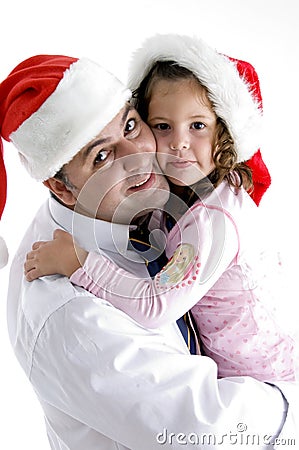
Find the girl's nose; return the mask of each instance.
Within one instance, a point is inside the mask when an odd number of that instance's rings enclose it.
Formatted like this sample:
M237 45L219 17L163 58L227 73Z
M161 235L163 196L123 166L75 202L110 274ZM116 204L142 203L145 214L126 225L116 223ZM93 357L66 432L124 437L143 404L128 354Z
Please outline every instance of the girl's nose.
M177 133L175 134L174 134L170 142L170 149L174 151L187 150L189 147L189 140L185 133Z

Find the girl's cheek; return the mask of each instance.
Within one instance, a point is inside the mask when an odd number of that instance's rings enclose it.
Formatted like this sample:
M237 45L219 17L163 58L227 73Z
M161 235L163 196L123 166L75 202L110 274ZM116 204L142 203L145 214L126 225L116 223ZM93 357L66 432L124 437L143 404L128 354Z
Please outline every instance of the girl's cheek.
M158 153L162 153L164 152L163 147L164 146L160 144L162 143L158 140L157 139L156 144L157 151Z
M152 132L152 131L149 126L144 126L138 143L139 143L139 147L142 148L143 147L142 151L155 152L156 152L156 146L157 146L156 142L156 138Z
M157 159L160 166L163 171L166 167L169 160L169 155L168 148L167 144L163 138L158 133L154 134L156 140L157 158Z
M153 132L155 138L156 144L157 152L164 152L165 154L165 146L166 144L161 136L157 133Z

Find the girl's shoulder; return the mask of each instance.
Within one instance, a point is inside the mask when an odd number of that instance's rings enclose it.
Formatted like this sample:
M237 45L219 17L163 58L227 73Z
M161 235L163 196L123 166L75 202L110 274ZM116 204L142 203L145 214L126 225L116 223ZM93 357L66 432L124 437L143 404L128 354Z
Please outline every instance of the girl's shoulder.
M244 208L248 209L256 210L257 206L256 205L250 196L243 187L235 187L231 185L225 180L224 180L215 188L203 202L207 205L217 207L232 213Z

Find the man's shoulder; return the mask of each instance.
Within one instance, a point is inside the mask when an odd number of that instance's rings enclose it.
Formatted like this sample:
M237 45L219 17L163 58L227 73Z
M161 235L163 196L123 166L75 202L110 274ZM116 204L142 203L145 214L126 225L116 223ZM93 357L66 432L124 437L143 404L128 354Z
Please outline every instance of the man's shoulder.
M54 312L62 307L75 298L82 296L82 293L80 289L75 287L66 277L59 275L51 275L29 282L24 281L21 294L22 310L31 328L38 328L39 324L47 320ZM85 291L84 291L84 295L92 295Z
M71 282L65 277L58 275L54 275L38 279L30 283L23 279L20 284L10 285L8 292L8 306L9 318L8 323L10 338L16 354L16 355L28 376L30 372L33 358L34 349L46 325L56 320L55 317L65 314L65 309L70 304L77 299L85 297L93 297L90 293L78 287L73 286Z

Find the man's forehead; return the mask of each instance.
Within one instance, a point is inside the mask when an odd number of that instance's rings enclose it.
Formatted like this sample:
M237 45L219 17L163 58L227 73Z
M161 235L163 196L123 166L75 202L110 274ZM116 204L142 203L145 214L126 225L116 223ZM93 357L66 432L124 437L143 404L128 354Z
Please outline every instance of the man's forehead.
M125 124L128 115L133 109L135 112L135 108L129 103L126 103L116 116L101 130L97 136L84 147L81 151L89 153L91 146L91 150L95 145L100 145L108 142L112 140L114 136L113 132L119 129L122 129Z

